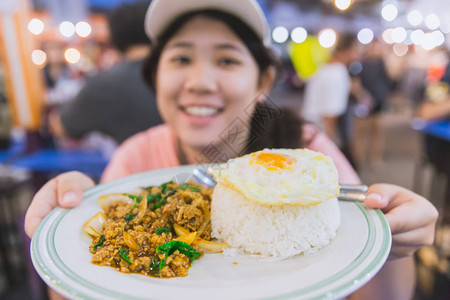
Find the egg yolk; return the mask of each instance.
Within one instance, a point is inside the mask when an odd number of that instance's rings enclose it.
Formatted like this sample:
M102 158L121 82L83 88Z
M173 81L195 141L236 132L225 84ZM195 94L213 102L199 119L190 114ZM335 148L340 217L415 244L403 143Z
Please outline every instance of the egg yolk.
M255 164L255 163L261 165L270 171L285 170L289 169L296 164L296 158L288 155L279 154L263 152L258 152L251 155L250 161L250 165Z

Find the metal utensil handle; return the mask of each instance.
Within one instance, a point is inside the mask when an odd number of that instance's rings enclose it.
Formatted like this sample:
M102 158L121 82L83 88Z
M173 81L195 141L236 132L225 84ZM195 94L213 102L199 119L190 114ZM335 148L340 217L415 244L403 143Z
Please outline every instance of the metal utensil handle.
M368 186L363 184L340 184L341 188L341 191L353 191L363 193L367 192L368 188Z
M339 196L338 195L338 200L345 201L358 201L362 202L364 201L366 197L364 193L356 192L342 192L342 190Z
M217 184L216 183L213 178L212 175L208 174L206 171L199 168L197 168L193 170L193 174L197 179L201 183L209 187L213 187Z

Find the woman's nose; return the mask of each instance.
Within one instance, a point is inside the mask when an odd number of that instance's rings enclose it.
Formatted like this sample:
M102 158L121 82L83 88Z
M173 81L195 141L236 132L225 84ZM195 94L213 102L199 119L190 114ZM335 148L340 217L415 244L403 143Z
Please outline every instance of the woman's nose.
M197 63L192 66L192 68L188 74L188 77L185 84L186 89L190 92L201 93L210 93L215 92L217 88L216 76L213 66L206 63Z

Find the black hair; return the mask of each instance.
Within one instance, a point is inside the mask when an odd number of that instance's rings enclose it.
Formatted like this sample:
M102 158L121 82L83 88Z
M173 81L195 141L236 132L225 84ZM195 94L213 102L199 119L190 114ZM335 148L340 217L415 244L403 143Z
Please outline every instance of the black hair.
M302 139L302 126L304 123L292 110L285 108L277 107L266 102L256 104L250 125L250 135L244 155L246 154L261 150L265 148L298 148L307 146L309 142Z
M121 52L125 52L130 47L136 45L150 45L150 40L145 33L144 26L145 15L150 2L151 1L140 1L132 3L122 3L108 13L107 18L110 34L110 40L112 45Z
M153 46L151 53L144 62L143 71L143 75L144 79L150 87L155 88L155 84L156 74L160 57L163 49L172 36L188 21L194 17L200 15L213 18L223 22L240 38L254 58L258 66L260 76L266 72L270 67L274 67L277 72L281 70L281 63L271 50L264 45L261 40L251 28L238 18L225 12L214 10L202 10L185 14L176 19L157 39ZM252 116L250 127L250 136L247 147L245 149L245 153L251 153L266 148L298 148L303 145L301 138L302 137L301 130L303 122L295 113L289 110L276 107L267 103L258 103Z
M158 67L159 59L163 49L172 36L188 21L194 17L200 15L216 19L224 23L240 38L254 58L258 66L261 75L270 67L275 67L276 71L280 71L281 65L278 59L270 49L264 46L264 45L253 30L238 18L228 13L216 10L208 9L187 13L179 17L167 28L164 31L157 39L153 46L150 54L144 63L143 70L143 78L154 90L155 86L156 72Z

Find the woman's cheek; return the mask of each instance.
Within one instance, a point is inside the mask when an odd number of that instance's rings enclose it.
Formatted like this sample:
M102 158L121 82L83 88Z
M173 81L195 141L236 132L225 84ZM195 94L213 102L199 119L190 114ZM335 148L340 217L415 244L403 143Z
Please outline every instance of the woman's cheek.
M236 96L245 97L251 97L256 94L258 82L254 72L238 72L236 73L232 73L228 74L223 82L225 83L227 91L232 91Z

